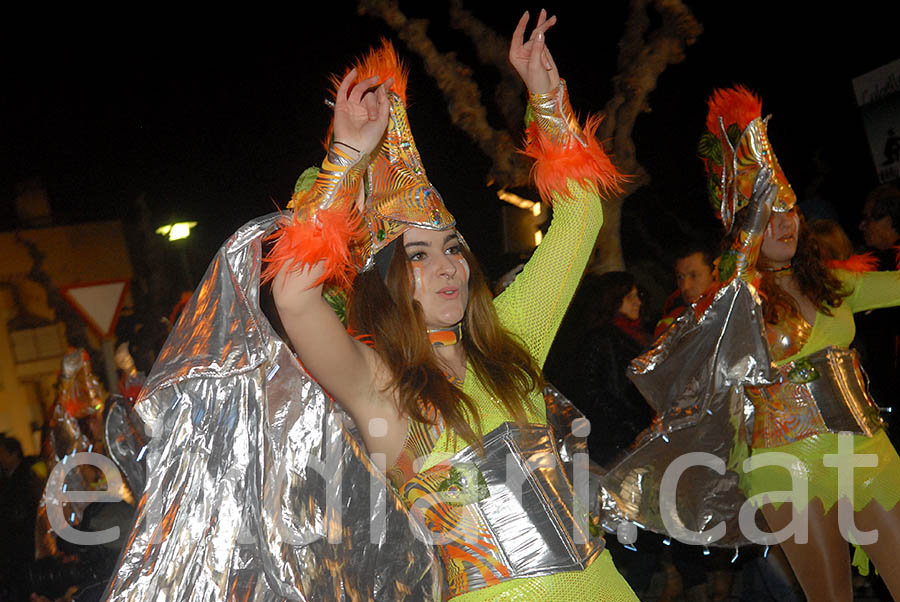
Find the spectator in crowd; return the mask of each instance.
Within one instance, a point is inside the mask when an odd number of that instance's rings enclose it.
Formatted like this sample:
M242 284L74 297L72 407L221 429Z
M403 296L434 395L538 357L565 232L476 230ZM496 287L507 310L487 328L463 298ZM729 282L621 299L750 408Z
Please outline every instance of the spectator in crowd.
M598 276L589 272L584 278L564 319L545 366L546 377L590 419L591 427L588 442L591 459L606 467L634 441L638 434L652 422L654 412L626 376L627 365L649 342L649 334L641 323L641 295L633 275L626 272L608 272ZM626 550L611 537L606 541L617 565L640 598L646 591L664 550L659 537L645 543L642 535L639 554ZM672 595L677 586L677 572L670 566L666 572L669 583L667 588Z
M649 335L641 324L641 297L633 275L626 272L609 272L599 276L586 276L577 295L589 303L583 315L568 314L565 320L580 323L580 336L564 361L557 363L569 366L552 381L580 408L591 421L592 427L588 442L591 457L601 465L606 465L621 451L627 448L639 433L652 422L653 412L626 375L626 369L630 361L639 354L649 342Z
M682 312L684 308L696 302L713 283L714 261L716 256L713 250L703 242L693 242L684 246L676 257L674 266L677 286L677 290L670 295L663 308L663 316L657 323L653 336L659 336Z
M896 255L889 252L900 244L900 185L891 183L882 185L874 189L867 197L863 207L862 217L859 227L863 234L866 246L878 252L878 256L885 259L887 263L886 268L890 269L896 267Z
M828 219L817 219L807 222L809 234L818 244L822 254L826 261L835 262L843 262L850 258L853 253L852 243L843 228L835 221Z
M34 557L34 537L36 513L43 486L42 482L32 469L32 463L24 457L21 444L17 439L0 434L0 526L0 533L0 558L2 562L0 569L0 600L14 600L27 599L29 585L27 576Z
M895 406L900 413L895 393L900 390L900 308L884 308L856 315L856 336L854 346L860 354L860 361L865 367L870 383L870 392L874 400L882 406ZM863 234L867 250L877 259L876 270L896 270L898 265L898 248L900 238L900 184L885 184L874 189L867 197L862 210L862 217L859 227ZM888 434L896 447L900 442L900 435L894 425L898 419L892 414L884 414L889 423Z

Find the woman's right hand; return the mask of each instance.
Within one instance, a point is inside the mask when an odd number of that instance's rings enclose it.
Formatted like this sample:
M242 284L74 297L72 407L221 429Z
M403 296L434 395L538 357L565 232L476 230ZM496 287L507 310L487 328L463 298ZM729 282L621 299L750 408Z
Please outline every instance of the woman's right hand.
M341 82L336 95L334 113L334 141L340 145L343 152L353 155L354 151L363 154L371 153L379 143L387 127L390 103L386 92L394 81L390 78L373 90L378 81L378 77L374 76L356 83L357 69L352 69Z

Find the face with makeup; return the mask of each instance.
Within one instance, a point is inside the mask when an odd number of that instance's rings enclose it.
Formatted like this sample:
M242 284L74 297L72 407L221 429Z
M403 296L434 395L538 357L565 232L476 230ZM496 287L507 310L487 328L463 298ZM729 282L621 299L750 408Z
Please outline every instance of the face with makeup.
M765 263L770 267L777 268L789 265L797 250L800 216L795 208L785 212L772 212L770 219L765 231L760 254Z
M411 283L414 291L413 297L422 307L427 327L432 329L452 327L463 319L468 300L469 267L461 252L461 243L454 229L441 231L412 228L403 233L403 247L409 263Z

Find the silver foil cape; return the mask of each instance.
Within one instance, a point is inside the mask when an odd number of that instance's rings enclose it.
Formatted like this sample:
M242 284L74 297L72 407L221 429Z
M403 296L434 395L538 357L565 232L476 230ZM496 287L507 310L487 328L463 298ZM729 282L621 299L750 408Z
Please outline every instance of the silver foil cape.
M590 432L590 422L576 406L551 384L547 383L543 391L546 405L547 423L553 430L556 441L556 449L562 461L567 476L577 496L583 495L583 484L584 467L587 463L588 480L589 518L595 529L617 534L622 543L631 543L635 535L632 524L619 507L619 503L615 496L603 486L601 480L606 471L590 459L586 439Z
M669 535L687 543L708 545L731 546L748 543L740 533L737 522L738 510L746 499L738 486L738 474L734 469L748 454L754 407L744 393L743 385L767 385L774 375L765 336L764 323L755 290L738 278L718 290L711 305L698 318L689 307L648 351L632 361L628 375L660 417L660 421L643 433L632 451L614 463L602 480L605 490L614 497L624 517L647 529ZM723 474L706 466L690 466L679 476L677 488L668 485L663 491L663 477L672 465L669 478L677 477L678 459L693 464L705 461L724 469ZM715 541L710 540L710 530L721 522L726 526L725 536ZM690 452L703 452L704 456L684 456Z
M144 490L146 478L146 464L143 460L143 455L146 450L147 439L142 422L132 406L131 401L119 395L110 395L106 403L106 417L104 423L104 433L107 452L123 475L127 485L136 497Z
M250 222L233 235L219 251L163 349L135 406L152 438L148 444L146 487L138 505L136 521L106 593L109 600L187 600L194 601L249 600L440 600L442 579L435 555L404 506L366 456L348 418L301 367L259 308L259 280L263 241L280 216L274 214Z

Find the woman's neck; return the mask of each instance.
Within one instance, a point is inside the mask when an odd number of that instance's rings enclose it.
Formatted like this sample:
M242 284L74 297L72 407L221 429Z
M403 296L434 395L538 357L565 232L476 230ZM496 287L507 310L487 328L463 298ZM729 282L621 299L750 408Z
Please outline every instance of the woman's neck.
M466 358L465 349L462 344L455 344L457 345L445 346L432 345L432 349L436 356L440 367L449 375L460 382L464 381L466 370Z
M783 261L781 262L760 262L759 268L761 271L781 276L789 274L791 269L792 263L791 261Z
M462 345L462 322L448 328L429 328L427 332L432 348L442 369L456 381L460 382L464 381L466 366L466 358L464 345Z

